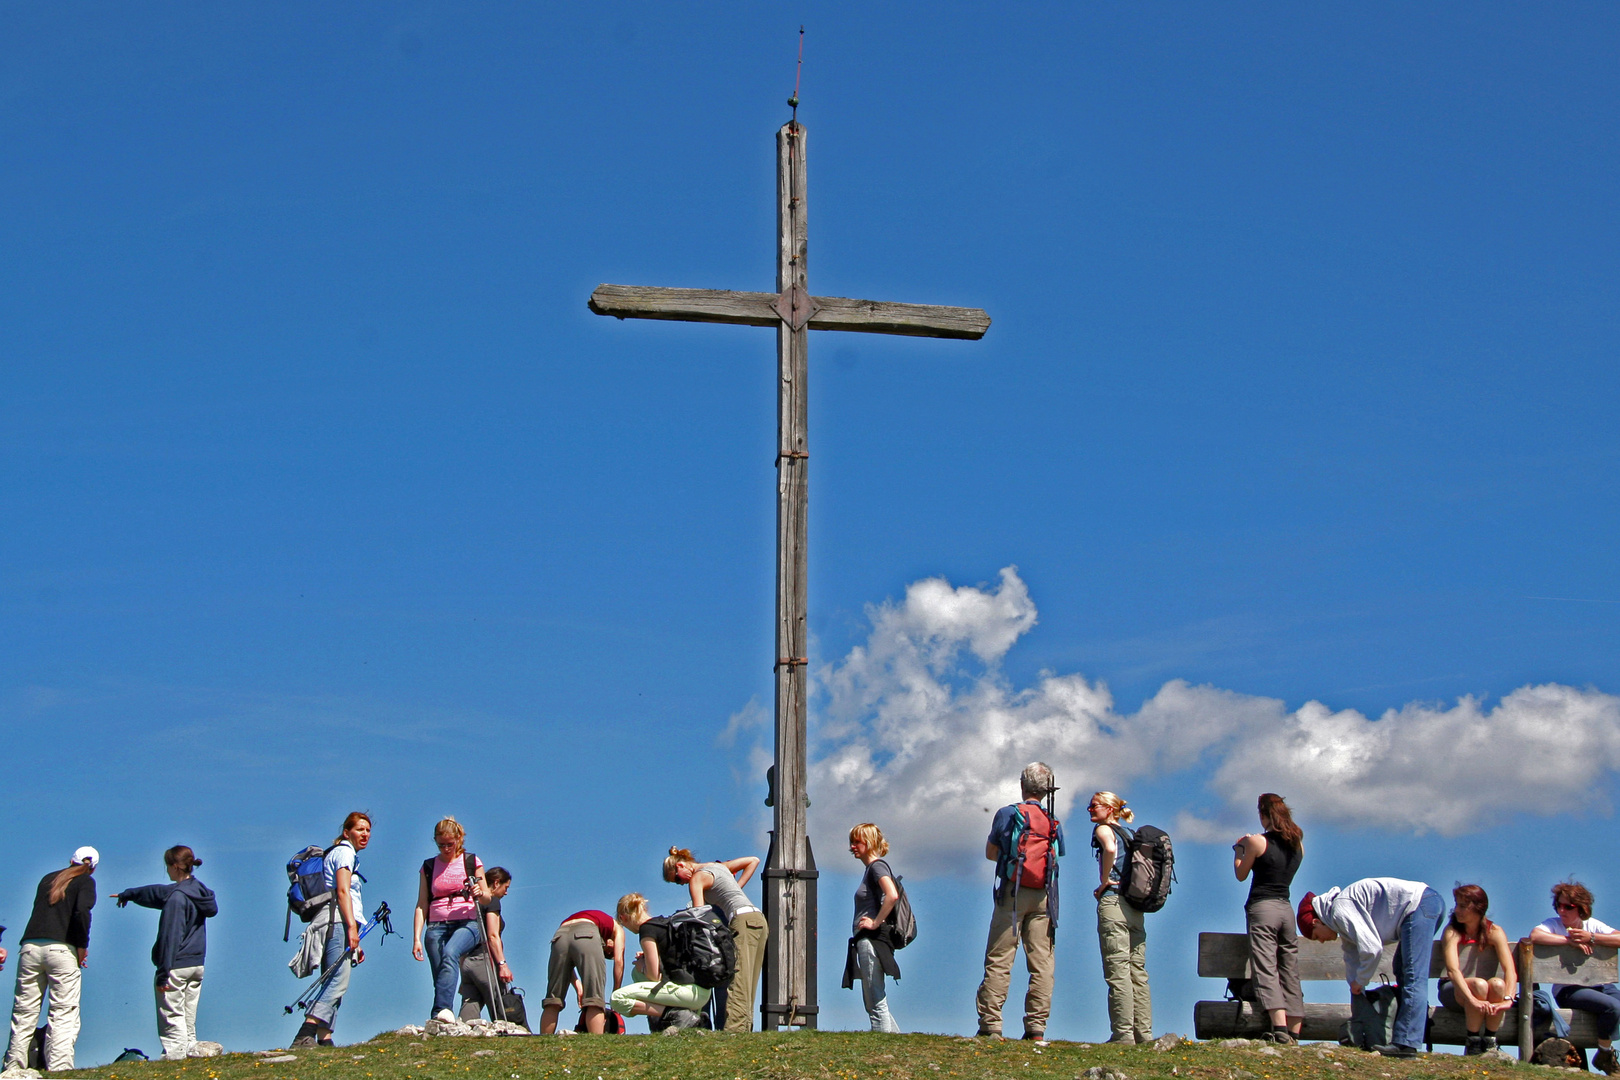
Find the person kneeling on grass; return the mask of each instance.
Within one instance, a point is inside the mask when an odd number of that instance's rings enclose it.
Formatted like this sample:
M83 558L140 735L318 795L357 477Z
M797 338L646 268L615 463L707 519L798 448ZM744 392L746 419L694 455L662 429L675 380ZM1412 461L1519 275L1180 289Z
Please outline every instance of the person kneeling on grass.
M702 1014L712 995L712 990L692 984L670 981L675 974L667 968L669 954L669 918L649 916L646 898L638 893L630 893L620 898L617 907L618 923L640 938L640 950L632 969L636 981L613 992L611 1002L612 1010L625 1017L640 1015L648 1017L650 1031L699 1026Z
M1398 942L1395 963L1399 987L1399 999L1392 1043L1372 1048L1381 1055L1400 1058L1416 1057L1424 1038L1427 1019L1427 989L1432 943L1444 910L1441 896L1426 883L1390 878L1368 878L1321 894L1307 893L1298 907L1297 918L1300 935L1325 943L1341 938L1347 979L1352 994L1360 995L1377 972L1384 946Z
M584 910L565 918L552 938L548 968L547 992L542 1005L541 1034L554 1034L569 986L574 987L587 1033L602 1034L606 1028L605 959L614 959L613 989L617 990L623 981L625 930L613 917L597 910Z
M1441 939L1447 974L1440 981L1438 994L1442 1007L1464 1012L1467 1030L1464 1055L1478 1055L1497 1048L1497 1033L1515 997L1518 983L1513 951L1504 930L1487 918L1488 896L1480 886L1466 883L1453 889L1455 907Z
M1594 898L1585 885L1567 880L1552 887L1552 900L1556 915L1535 927L1529 936L1533 944L1572 945L1590 956L1593 946L1620 947L1620 932L1591 916ZM1560 1007L1592 1013L1600 1034L1599 1049L1593 1060L1594 1067L1609 1075L1620 1073L1620 1063L1613 1048L1613 1040L1620 1027L1620 985L1588 986L1555 984L1552 988L1553 997Z

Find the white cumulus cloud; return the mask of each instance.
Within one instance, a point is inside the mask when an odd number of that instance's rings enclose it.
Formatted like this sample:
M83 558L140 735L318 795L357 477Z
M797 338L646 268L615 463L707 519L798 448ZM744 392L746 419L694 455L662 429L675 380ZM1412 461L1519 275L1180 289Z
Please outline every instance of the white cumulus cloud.
M1007 567L994 585L954 587L938 578L914 582L900 601L871 606L867 641L817 672L819 706L813 719L812 824L816 836L838 836L859 820L876 820L907 854L908 869L915 873L959 872L988 830L989 811L1016 798L1018 771L1036 758L1052 764L1062 786L1058 813L1073 816L1073 798L1104 788L1127 792L1133 781L1204 767L1208 786L1189 793L1189 802L1219 799L1231 821L1210 822L1183 810L1173 826L1184 840L1228 838L1232 823L1248 824L1259 792L1282 791L1302 821L1454 835L1500 824L1509 811L1528 805L1514 793L1536 790L1532 811L1605 810L1609 775L1620 769L1620 697L1554 684L1521 687L1488 709L1471 697L1449 706L1413 704L1374 719L1311 702L1290 712L1281 701L1172 680L1132 714L1119 713L1105 685L1078 674L1043 673L1030 687L1013 687L999 666L1016 641L1036 624L1037 609L1015 567Z

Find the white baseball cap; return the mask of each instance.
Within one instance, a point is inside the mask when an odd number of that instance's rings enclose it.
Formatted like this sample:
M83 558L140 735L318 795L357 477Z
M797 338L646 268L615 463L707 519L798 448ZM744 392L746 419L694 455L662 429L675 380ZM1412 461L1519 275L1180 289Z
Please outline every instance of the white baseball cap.
M80 846L74 853L71 860L71 864L77 864L86 863L93 869L99 864L99 852L92 846Z

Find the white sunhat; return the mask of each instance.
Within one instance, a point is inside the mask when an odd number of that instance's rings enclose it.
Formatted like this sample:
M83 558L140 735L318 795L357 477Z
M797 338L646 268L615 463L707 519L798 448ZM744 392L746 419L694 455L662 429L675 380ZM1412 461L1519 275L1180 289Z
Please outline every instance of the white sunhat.
M70 864L88 864L92 870L99 864L99 852L92 846L80 846L73 854Z

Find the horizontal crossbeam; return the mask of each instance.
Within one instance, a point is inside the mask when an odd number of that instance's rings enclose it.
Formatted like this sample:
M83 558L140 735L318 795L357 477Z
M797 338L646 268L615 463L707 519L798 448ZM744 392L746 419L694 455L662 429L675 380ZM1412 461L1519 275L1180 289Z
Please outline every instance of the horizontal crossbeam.
M776 327L782 320L777 308L778 295L769 293L602 284L593 292L588 305L594 313L613 317L721 323ZM807 324L809 329L849 331L973 340L982 339L992 321L983 309L883 302L837 297L811 297L812 313Z

